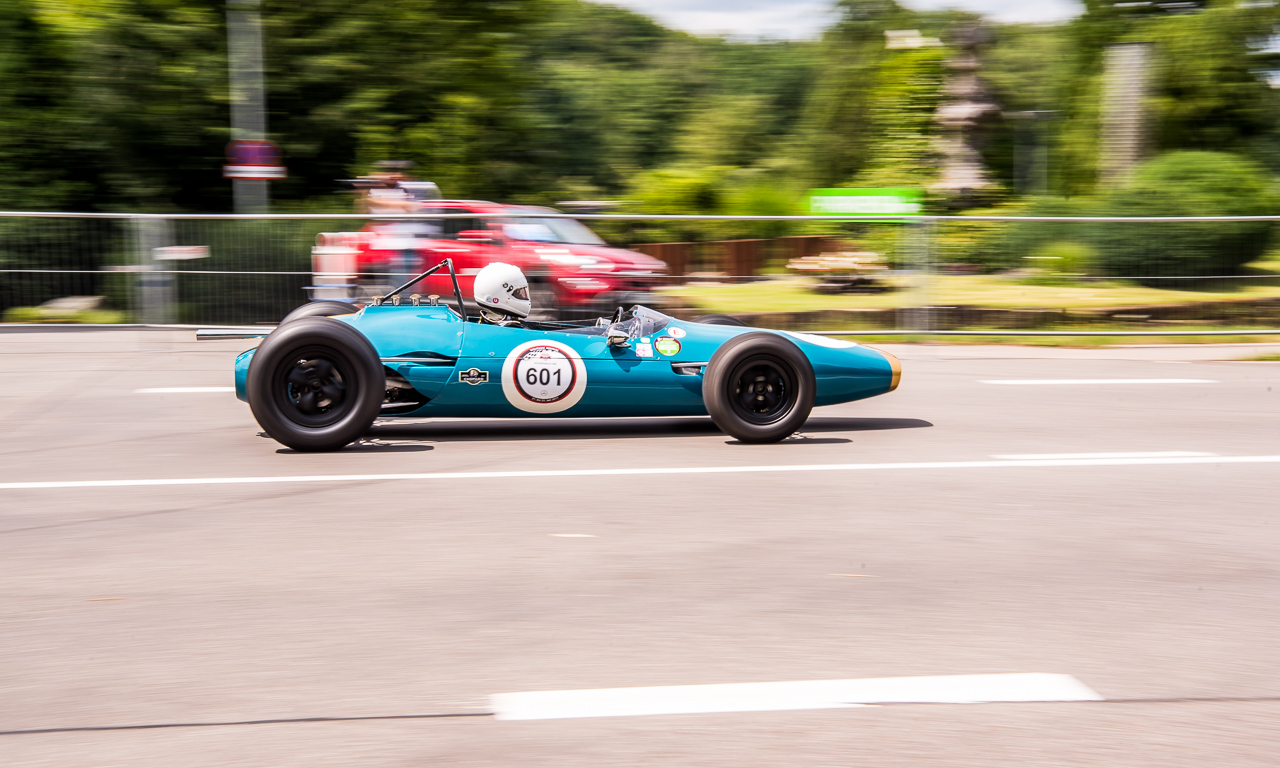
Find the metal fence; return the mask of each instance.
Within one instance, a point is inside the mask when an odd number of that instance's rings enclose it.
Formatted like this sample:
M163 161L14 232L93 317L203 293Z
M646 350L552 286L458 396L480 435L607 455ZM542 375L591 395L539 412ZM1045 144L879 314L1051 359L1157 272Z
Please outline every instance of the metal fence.
M635 275L631 281L672 312L688 315L723 312L764 327L852 331L871 334L1075 334L1280 333L1280 265L1268 262L1268 240L1279 217L1100 218L936 216L890 217L563 215L593 225L614 246L648 253L669 265L665 275ZM418 268L407 260L397 268L363 269L358 275L326 272L315 260L316 236L402 222L445 224L436 242L475 224L450 219L520 218L522 214L324 215L284 214L265 216L0 212L0 311L7 322L80 321L241 325L273 322L301 303L343 285L351 296L370 295L408 278ZM760 236L763 224L792 231ZM697 225L696 237L672 237Z

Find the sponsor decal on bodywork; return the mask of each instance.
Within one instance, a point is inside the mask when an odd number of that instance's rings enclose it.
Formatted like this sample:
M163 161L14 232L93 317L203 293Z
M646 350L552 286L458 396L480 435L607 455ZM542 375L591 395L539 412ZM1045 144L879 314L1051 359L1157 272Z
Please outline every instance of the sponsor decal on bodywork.
M489 382L489 372L473 367L468 370L458 372L458 382L475 385Z
M654 346L661 355L666 356L672 356L678 353L681 349L681 344L677 339L669 337L661 337L655 340Z

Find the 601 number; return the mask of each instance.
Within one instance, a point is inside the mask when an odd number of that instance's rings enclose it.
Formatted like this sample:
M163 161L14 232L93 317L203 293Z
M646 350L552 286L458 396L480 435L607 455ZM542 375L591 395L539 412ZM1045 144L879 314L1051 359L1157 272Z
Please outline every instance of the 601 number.
M550 385L554 376L554 382L558 387L561 383L561 370L559 369L552 371L548 368L529 368L526 373L525 378L526 382L530 385L539 385L546 386Z

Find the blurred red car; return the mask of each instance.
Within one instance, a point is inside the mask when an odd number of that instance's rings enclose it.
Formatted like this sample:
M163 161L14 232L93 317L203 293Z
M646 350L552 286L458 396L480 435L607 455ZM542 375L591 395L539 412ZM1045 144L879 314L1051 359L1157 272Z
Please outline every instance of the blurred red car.
M529 279L535 319L561 319L607 315L620 305L644 304L650 306L661 304L661 298L652 292L668 272L666 263L645 254L611 247L581 222L574 219L527 217L530 213L559 213L553 209L528 206L510 206L487 202L434 200L424 205L423 213L464 214L526 213L520 218L445 218L370 222L356 241L358 267L363 285L384 284L395 286L447 257L453 259L464 297L471 298L475 273L492 262L506 262L520 267ZM430 277L414 292L450 297L453 291L446 273Z

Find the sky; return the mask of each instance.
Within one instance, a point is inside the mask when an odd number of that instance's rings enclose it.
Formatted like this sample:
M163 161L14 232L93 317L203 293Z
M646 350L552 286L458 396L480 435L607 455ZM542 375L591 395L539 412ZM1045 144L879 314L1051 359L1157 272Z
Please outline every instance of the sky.
M668 26L699 34L726 34L797 39L816 37L833 19L830 0L602 0L607 3L629 8L654 18ZM978 12L1000 22L1047 22L1064 20L1079 14L1084 6L1077 0L898 0L904 5L920 10L929 10L949 7Z

